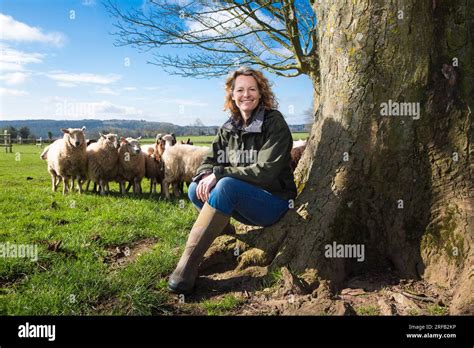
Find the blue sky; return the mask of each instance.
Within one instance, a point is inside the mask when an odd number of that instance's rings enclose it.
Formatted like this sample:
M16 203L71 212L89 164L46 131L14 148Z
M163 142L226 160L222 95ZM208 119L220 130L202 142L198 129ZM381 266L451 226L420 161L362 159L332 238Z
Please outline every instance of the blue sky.
M46 118L51 119L140 119L186 125L193 124L198 117L205 125L220 125L229 117L222 109L224 94L224 77L209 79L186 78L166 73L161 67L145 63L152 58L150 53L141 53L135 48L113 46L116 38L110 34L115 20L111 18L100 0L1 0L0 8L0 118L5 120ZM307 120L303 112L311 106L312 88L310 80L305 76L285 78L264 72L274 85L273 89L280 104L280 109L290 124L302 124ZM122 8L131 7L140 8L144 0L118 1ZM159 48L160 54L166 54L167 47Z

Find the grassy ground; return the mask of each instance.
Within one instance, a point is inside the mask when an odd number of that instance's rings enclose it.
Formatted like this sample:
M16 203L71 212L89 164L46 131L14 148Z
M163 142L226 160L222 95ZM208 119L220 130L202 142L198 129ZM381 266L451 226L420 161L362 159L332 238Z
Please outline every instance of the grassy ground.
M197 215L189 200L164 201L148 194L140 196L129 195L123 196L117 194L118 185L112 184L113 194L103 197L92 193L61 195L61 185L56 193L52 193L50 177L46 169L46 163L39 158L42 149L33 145L14 145L12 154L0 151L0 215L1 219L0 238L0 270L0 315L9 315L126 314L141 315L165 313L171 297L166 290L166 276L170 274L183 249L187 234ZM5 247L24 245L36 247L38 259L34 260L30 257L5 257ZM235 305L235 301L230 298L218 303L202 302L203 313L218 314ZM209 145L214 137L190 137L196 145ZM143 181L144 192L148 192L148 180ZM296 134L295 139L306 138L305 134Z
M112 195L104 197L88 193L81 195L74 193L64 197L61 193L52 193L49 175L46 170L46 162L39 160L41 149L31 145L14 146L14 154L0 153L0 213L1 219L0 244L33 245L37 247L38 260L33 262L30 258L10 257L2 258L0 265L0 314L28 314L32 315L63 314L151 314L168 301L164 277L170 273L177 261L188 232L196 216L194 209L187 200L166 202L146 194L140 197ZM135 245L144 240L151 240L155 243L140 256L115 268L118 250L133 254ZM117 191L117 185L111 189Z
M214 136L178 136L177 138L178 142L182 140L182 141L186 142L188 138L197 146L207 146L211 144L214 138ZM292 133L294 141L295 140L302 139L306 139L309 135L309 133L303 132L299 132L297 133ZM151 138L144 138L146 139L142 139L142 143L148 144L149 143L153 143L155 139Z
M182 303L179 296L169 294L166 289L166 280L176 264L183 249L187 235L197 215L196 211L187 200L164 201L148 194L119 196L117 184L112 185L113 194L103 197L92 193L63 195L59 192L52 194L50 179L45 162L39 159L41 149L33 145L14 146L12 154L0 153L0 315L155 315L179 314L226 315L232 314L263 315L283 313L294 314L287 298L268 299L267 290L286 286L280 269L276 270L261 284L262 289L250 294L236 287L224 292L204 292ZM401 281L383 274L350 280L339 296L359 315L386 315L387 307L402 315L447 315L449 298L438 289L421 281ZM37 247L37 257L13 257L10 251L6 256L5 247L22 245ZM307 313L300 307L297 313L318 314L334 314L316 311L306 295L295 296L295 300L308 305ZM192 138L195 143L209 144L210 138ZM424 296L420 301L400 294ZM296 134L295 139L306 138L306 134ZM142 186L148 192L148 180Z

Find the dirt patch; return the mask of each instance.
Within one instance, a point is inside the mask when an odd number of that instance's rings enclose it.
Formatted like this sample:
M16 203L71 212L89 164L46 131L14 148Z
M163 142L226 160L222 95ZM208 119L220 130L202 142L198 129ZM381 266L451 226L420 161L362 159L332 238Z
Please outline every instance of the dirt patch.
M221 236L215 241L206 255L201 266L194 293L185 297L181 295L171 295L166 312L171 309L173 315L207 315L206 305L209 306L209 301L218 303L230 296L238 299L236 306L229 310L224 311L224 315L391 315L447 315L452 298L450 292L443 288L437 287L423 280L401 279L391 271L371 272L348 279L336 293L331 292L328 282L321 280L315 274L307 273L296 275L284 267L269 274L269 270L257 262L249 263L247 267L236 267L240 262L244 254L252 251L245 237L255 229L255 227L235 223L237 235L233 236Z
M69 258L78 259L78 258L75 251L64 248L62 244L64 242L61 240L38 240L37 243L41 244L46 245L46 247L47 251L57 253L63 254L65 257Z
M22 282L23 280L27 279L27 274L23 273L19 273L14 275L8 279L4 278L0 278L0 294L5 292L6 293L8 292L10 288L12 288Z
M105 299L107 300L102 301L97 304L91 306L91 308L95 311L93 312L99 313L102 315L108 315L113 314L114 308L116 311L118 307L119 308L120 303L119 299L112 297L110 298Z
M179 303L179 297L173 300L176 312L173 314L180 314L191 315L202 314L199 306L206 300L216 301L230 294L240 299L239 305L224 314L229 315L407 315L447 315L449 311L450 295L445 289L436 287L422 280L411 280L399 279L393 274L370 273L350 279L340 291L335 294L330 291L327 282L321 281L317 288L311 291L300 278L293 275L285 268L282 272L282 277L274 284L267 288L263 288L266 271L265 267L253 267L253 269L240 272L231 271L200 276L197 281L195 293L186 298L184 303Z
M444 288L437 287L422 280L412 280L398 279L393 275L384 275L371 273L363 276L351 279L347 283L347 287L341 290L337 297L347 303L354 308L357 314L362 315L444 315L448 313L448 306L451 301L449 294Z
M148 238L139 241L130 245L126 245L112 246L107 248L107 255L104 260L108 265L109 263L111 269L114 269L122 267L129 263L133 262L139 257L150 250L157 242L159 240L156 238Z
M448 315L450 298L445 289L434 287L423 280L400 280L396 281L393 275L369 274L347 281L353 287L346 287L336 294L332 294L324 282L310 294L305 294L303 288L296 282L294 278L287 275L280 280L274 287L246 294L247 301L232 314L239 315Z
M171 294L169 303L158 311L157 309L156 314L159 315L181 315L190 316L197 315L201 316L207 314L204 308L200 304L195 302L192 298L188 298L182 295Z

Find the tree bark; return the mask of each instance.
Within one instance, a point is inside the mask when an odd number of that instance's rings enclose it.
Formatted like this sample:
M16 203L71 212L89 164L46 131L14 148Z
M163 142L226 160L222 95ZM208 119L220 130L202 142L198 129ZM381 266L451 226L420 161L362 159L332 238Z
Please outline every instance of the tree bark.
M473 4L467 1L411 0L385 1L356 1L333 0L314 3L319 29L319 106L306 151L296 173L299 195L295 207L277 224L260 232L251 243L254 247L241 254L239 268L268 265L272 268L286 266L302 277L312 273L315 287L323 279L328 280L333 291L340 289L347 277L374 269L395 271L402 278L422 278L452 290L451 314L472 311L473 296L472 271L473 260L472 243L473 236L472 123L474 73L474 17ZM365 246L365 258L362 263L353 258L329 258L325 256L326 245L333 244L360 244ZM381 116L382 105L391 101L420 104L420 116Z

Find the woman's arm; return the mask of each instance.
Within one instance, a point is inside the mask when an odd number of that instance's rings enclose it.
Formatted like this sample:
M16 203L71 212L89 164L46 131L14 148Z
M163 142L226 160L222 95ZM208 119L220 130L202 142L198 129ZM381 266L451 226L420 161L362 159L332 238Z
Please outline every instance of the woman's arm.
M270 186L273 181L277 178L281 171L285 166L289 166L290 160L290 153L293 141L291 133L286 123L283 118L277 118L273 123L268 135L267 139L258 153L256 163L250 165L245 167L218 166L214 172L218 181L223 177L231 177L243 180L261 186Z
M198 181L204 176L213 172L213 168L216 166L223 165L217 162L218 155L225 147L225 140L223 137L222 129L219 130L211 145L211 152L204 159L203 163L198 168L196 172L196 176L192 178L194 182Z

